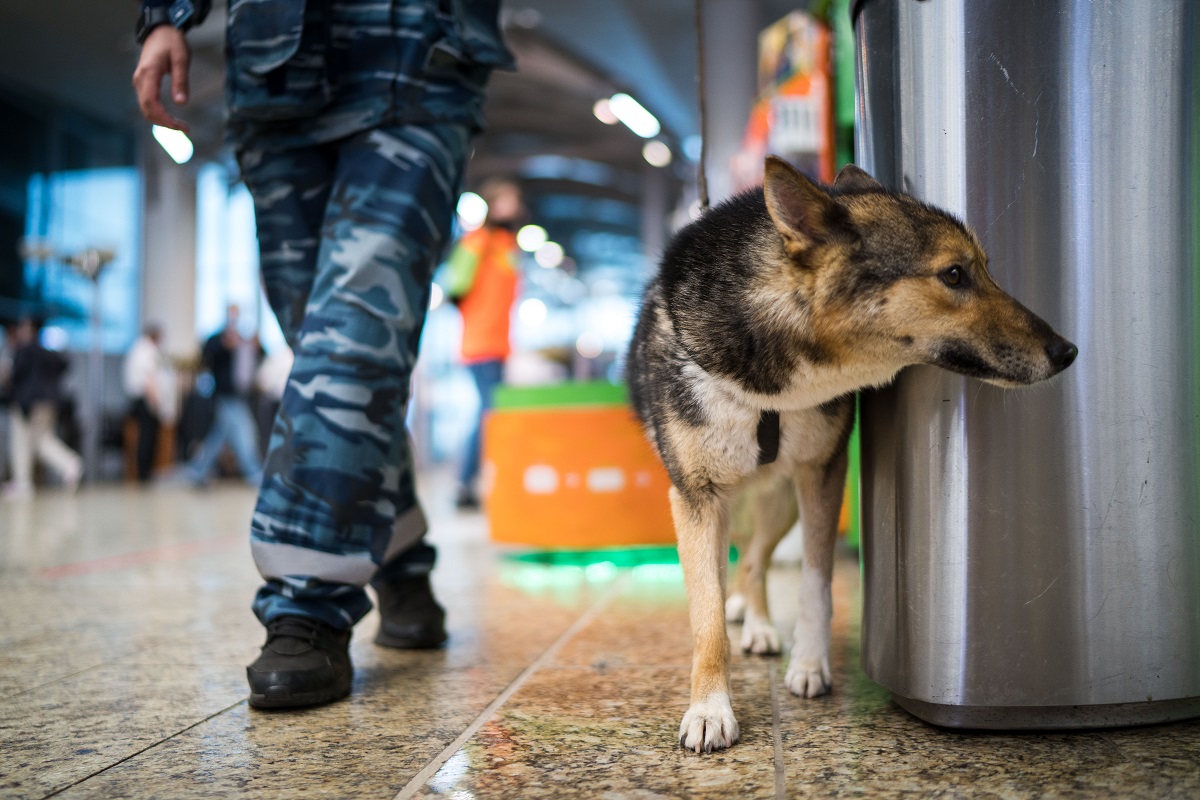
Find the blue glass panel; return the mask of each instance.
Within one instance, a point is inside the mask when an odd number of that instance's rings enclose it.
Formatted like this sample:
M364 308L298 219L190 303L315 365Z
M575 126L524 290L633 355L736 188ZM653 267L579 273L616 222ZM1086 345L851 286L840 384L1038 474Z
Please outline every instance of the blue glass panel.
M90 321L95 299L93 283L62 260L90 248L110 250L116 257L106 266L99 279L102 331L101 342L105 352L125 352L137 336L139 324L140 216L140 179L135 167L122 167L33 174L28 182L25 236L48 246L57 256L43 261L25 260L25 284L32 289L31 296L40 298L48 312L47 324L66 331L69 349L88 350L93 342Z

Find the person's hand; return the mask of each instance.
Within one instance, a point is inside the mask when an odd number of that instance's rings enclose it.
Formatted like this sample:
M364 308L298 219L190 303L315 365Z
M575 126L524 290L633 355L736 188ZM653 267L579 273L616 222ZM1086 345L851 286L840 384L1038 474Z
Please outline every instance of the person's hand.
M171 115L161 101L162 80L169 73L171 77L171 96L176 105L185 105L188 98L188 77L190 61L190 48L183 33L170 24L160 24L150 32L143 45L140 57L132 81L141 111L146 119L151 123L185 132L189 130L187 123Z

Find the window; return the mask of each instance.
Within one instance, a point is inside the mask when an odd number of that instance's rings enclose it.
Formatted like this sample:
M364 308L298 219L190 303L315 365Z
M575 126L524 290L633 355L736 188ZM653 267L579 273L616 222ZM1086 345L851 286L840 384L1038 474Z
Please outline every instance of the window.
M27 240L41 242L52 255L47 258L30 258L25 261L25 282L40 305L28 311L46 315L46 324L65 330L69 349L89 350L92 343L91 317L96 296L93 282L64 261L91 248L107 251L114 256L99 275L101 342L105 352L125 352L138 334L139 317L140 213L140 180L133 166L32 174L27 185L25 236Z

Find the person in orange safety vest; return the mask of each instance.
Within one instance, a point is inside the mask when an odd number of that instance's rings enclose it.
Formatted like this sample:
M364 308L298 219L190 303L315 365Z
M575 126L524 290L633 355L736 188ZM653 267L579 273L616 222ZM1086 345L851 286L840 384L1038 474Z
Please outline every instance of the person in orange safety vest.
M488 206L487 218L481 227L464 235L450 256L447 295L458 307L462 317L461 355L476 384L480 399L480 411L466 448L459 476L456 506L463 510L478 509L479 501L475 485L480 469L482 416L491 408L494 390L502 381L505 361L510 353L510 313L518 290L519 267L516 231L524 212L519 187L508 180L492 180L479 189Z

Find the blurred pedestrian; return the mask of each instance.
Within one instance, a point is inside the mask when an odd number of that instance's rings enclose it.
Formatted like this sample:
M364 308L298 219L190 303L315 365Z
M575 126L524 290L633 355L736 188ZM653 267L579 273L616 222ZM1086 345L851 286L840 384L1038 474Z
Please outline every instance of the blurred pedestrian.
M264 581L253 607L268 633L261 655L247 670L251 707L276 708L327 702L350 693L352 670L348 649L352 626L372 608L364 586L370 581L378 595L382 622L375 643L404 648L439 646L445 640L444 611L433 597L429 577L437 551L423 541L427 526L416 496L414 469L404 421L410 380L429 300L432 273L447 242L473 134L482 128L483 89L492 68L514 66L498 29L498 0L438 0L298 2L291 0L230 0L226 36L228 126L244 179L254 199L264 289L296 358L273 429L271 447L251 526L252 553ZM167 14L162 0L144 0L138 41L145 41L133 82L145 117L155 123L186 130L161 104L162 81L169 73L174 101L186 103L189 48L181 30L199 21L206 3L175 0Z
M82 476L82 459L56 436L59 407L63 398L61 383L69 364L60 353L46 349L39 339L40 325L29 318L19 321L14 333L14 349L11 373L10 444L13 478L4 488L4 496L9 499L26 499L33 496L33 469L35 457L55 470L68 490L75 491Z
M459 474L456 505L461 510L476 510L480 505L476 484L480 469L483 419L492 406L495 389L502 383L505 362L510 353L510 318L518 287L519 266L516 234L523 212L520 188L510 180L492 180L481 187L480 194L489 206L484 225L464 235L450 256L447 294L459 309L462 319L461 357L475 381L480 401L479 411L468 439Z
M184 475L194 486L203 487L210 480L218 458L227 445L232 450L244 480L256 488L262 479L262 464L258 446L257 429L247 396L252 386L255 367L254 356L257 346L255 341L243 339L238 328L240 314L238 305L229 305L224 328L206 340L202 353L202 368L212 376L214 403L214 416L208 432L198 450L185 469Z
M143 333L135 342L127 354L123 366L123 382L126 394L131 399L130 414L137 426L136 464L138 480L146 483L151 477L161 428L167 409L164 382L169 379L170 367L161 350L162 329L155 322L145 326Z
M11 381L15 326L5 324L0 330L0 480L4 479L8 472L10 449L10 430L9 410L11 406Z

